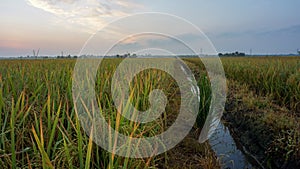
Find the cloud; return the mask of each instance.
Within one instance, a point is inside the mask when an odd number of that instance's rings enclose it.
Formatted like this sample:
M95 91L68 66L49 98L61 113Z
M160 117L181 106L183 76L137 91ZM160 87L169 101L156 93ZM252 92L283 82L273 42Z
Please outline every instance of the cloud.
M258 35L269 35L273 36L278 35L276 36L281 35L285 36L290 35L300 35L300 25L294 25L292 26L286 27L279 29L267 31L259 33Z
M134 11L143 8L143 6L134 2L131 0L126 1L120 0L27 0L27 3L32 6L43 10L47 12L51 13L60 18L68 23L75 24L85 28L88 32L92 33L96 31L110 21L114 19L128 15Z
M258 54L266 54L275 53L279 54L284 53L292 53L296 51L295 49L299 48L300 40L300 25L286 25L281 28L255 29L243 31L230 31L217 34L209 34L209 36L218 49L223 52L230 52L238 50L238 51L247 52L250 48L253 49L253 53Z
M228 32L224 32L214 35L210 35L213 36L215 38L225 38L223 39L238 38L248 36L254 37L257 38L268 36L275 36L273 37L280 36L299 36L300 34L300 25L294 25L292 26L288 26L283 28L267 30L250 30L242 31Z
M150 34L143 34L136 36L132 36L125 39L116 45L114 47L113 51L118 51L116 52L123 53L128 52L135 53L138 51L150 49L158 49L160 50L155 52L164 52L160 54L162 54L167 52L168 53L176 54L180 55L181 54L195 54L194 52L198 53L197 52L201 51L201 47L202 49L208 52L212 50L210 48L211 46L207 43L207 39L203 36L196 33L188 33L178 34L174 37L175 39L166 35L157 34L153 34L149 33ZM192 49L194 49L197 51L192 51Z

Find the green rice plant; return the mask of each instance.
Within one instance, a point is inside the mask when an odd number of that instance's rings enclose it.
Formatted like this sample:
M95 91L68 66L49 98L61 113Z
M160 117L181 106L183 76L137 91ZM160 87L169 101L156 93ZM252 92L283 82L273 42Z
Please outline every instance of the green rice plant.
M83 130L80 121L77 116L77 110L76 105L73 105L72 90L72 75L75 63L75 60L70 59L50 60L0 60L0 164L5 168L109 168L155 168L156 164L157 158L135 159L120 157L112 153L107 152L93 142L93 135L88 136ZM159 118L152 122L144 124L134 122L127 119L119 114L112 99L111 82L116 69L123 59L105 59L100 67L96 76L95 85L95 90L98 106L109 124L116 130L125 135L133 137L147 137L156 135L161 133L168 129L177 115L180 104L180 98L178 95L178 86L173 78L165 72L153 69L149 69L141 72L130 81L130 96L125 104L132 104L137 110L144 111L149 108L149 96L151 91L155 89L162 89L169 101L165 110ZM209 86L207 81L204 77L198 81L203 94L201 114L205 114L207 109L209 97ZM129 154L132 147L123 150ZM122 111L127 112L126 106ZM199 69L199 65L194 69ZM203 122L198 122L199 126ZM115 146L112 141L111 146Z
M93 132L94 134L93 129L93 125L91 128L90 134L91 133L89 137L90 137L89 139L87 152L86 154L85 169L89 169L90 168L91 158L92 151L93 139Z
M263 58L226 58L222 59L226 75L230 79L243 83L248 84L252 90L258 94L263 96L267 95L272 97L276 103L282 106L286 106L294 112L299 112L300 108L300 72L300 59L297 57L281 57L267 58L261 57Z
M44 138L42 122L41 117L40 120L40 129L39 127L40 135L40 139L36 132L35 128L33 126L32 128L32 132L35 140L37 144L37 146L41 154L42 158L42 167L45 168L54 168L47 153L46 152L44 146Z
M12 160L12 168L16 168L16 156L15 141L15 125L14 127L15 123L15 119L16 113L14 107L14 100L12 100L12 107L10 123L11 135L11 144Z

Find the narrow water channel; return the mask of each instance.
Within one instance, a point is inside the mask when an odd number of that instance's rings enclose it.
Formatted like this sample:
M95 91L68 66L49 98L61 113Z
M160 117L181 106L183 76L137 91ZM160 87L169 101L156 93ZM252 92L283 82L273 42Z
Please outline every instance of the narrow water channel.
M232 136L228 128L221 122L220 122L217 128L214 133L209 140L209 142L219 159L221 160L222 168L227 169L248 169L257 168L252 165L249 161L244 153L239 149Z

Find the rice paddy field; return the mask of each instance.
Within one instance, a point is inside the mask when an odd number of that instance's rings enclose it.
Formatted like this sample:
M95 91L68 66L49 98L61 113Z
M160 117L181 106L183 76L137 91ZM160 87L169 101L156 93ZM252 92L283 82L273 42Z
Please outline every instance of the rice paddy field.
M72 88L73 71L76 59L13 60L0 60L0 168L125 168L222 168L222 164L211 149L208 143L201 144L196 141L203 126L210 106L211 92L210 83L200 59L192 58L183 59L193 72L200 89L200 104L198 116L191 132L179 145L163 154L153 157L136 159L118 156L108 152L97 145L83 130L76 113L76 108L73 103ZM271 57L251 58L227 57L222 60L228 84L228 97L225 108L224 119L232 129L240 143L244 145L249 152L261 162L261 167L268 168L298 168L300 164L300 58L296 57ZM105 59L99 68L96 78L96 97L99 108L105 112L104 116L107 122L116 130L125 135L135 137L145 137L154 136L167 130L176 119L180 105L179 87L174 79L164 71L153 69L148 69L135 76L130 85L130 96L129 101L139 110L144 111L149 108L149 93L155 89L162 89L168 100L165 111L161 116L154 121L142 124L131 121L119 115L112 99L111 80L115 71L123 59Z

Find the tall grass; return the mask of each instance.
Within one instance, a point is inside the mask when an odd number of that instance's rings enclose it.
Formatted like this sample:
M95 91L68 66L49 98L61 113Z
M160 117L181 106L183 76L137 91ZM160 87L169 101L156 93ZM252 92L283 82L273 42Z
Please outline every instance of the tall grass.
M85 134L77 117L76 112L76 107L73 106L72 93L72 76L75 60L2 60L0 63L0 165L4 168L121 168L155 168L157 159L153 158L143 159L135 159L120 157L104 150L93 143L93 137ZM121 59L106 59L99 69L96 80L96 96L100 110L102 110L107 121L113 128L126 135L136 137L154 136L164 131L171 125L170 119L174 119L179 108L180 98L177 94L179 89L174 80L166 73L162 71L150 69L139 73L132 81L130 87L130 97L129 102L134 103L134 107L142 111L149 109L149 93L154 89L162 89L170 101L167 105L166 112L158 119L150 123L142 124L133 122L118 114L111 97L111 79Z
M120 157L104 150L93 143L93 138L85 134L76 113L72 98L72 75L76 60L0 60L0 165L4 168L131 168L155 168L158 159L154 158L142 159L135 159ZM175 81L165 72L153 69L149 69L138 74L130 84L130 98L127 103L133 103L138 110L144 111L149 108L149 95L152 89L162 89L169 101L165 111L160 118L150 123L142 124L133 122L125 118L118 113L111 96L111 82L114 72L122 59L107 59L99 68L95 82L96 86L95 91L98 105L108 123L122 134L134 137L141 137L157 135L168 129L177 115L180 104L179 89ZM300 106L300 62L298 58L258 58L252 59L226 58L222 60L227 77L249 85L258 94L271 96L279 104L284 105L297 112ZM194 71L200 90L201 98L199 115L197 119L197 127L202 127L208 112L211 97L210 84L202 64L198 60L187 59L189 67Z
M294 112L300 112L300 57L275 57L273 58L246 58L248 59L240 58L226 58L222 59L225 71L228 78L239 82L248 84L252 90L258 94L263 96L267 95L274 99L275 103L279 105L287 107Z
M276 104L287 107L294 112L300 112L300 57L252 57L254 58L246 57L225 57L221 58L225 72L227 78L233 80L242 84L246 84L250 86L251 90L255 91L257 95L267 96L271 97ZM200 67L200 70L205 70L204 65L199 62L199 59L191 58L184 60L196 64Z

